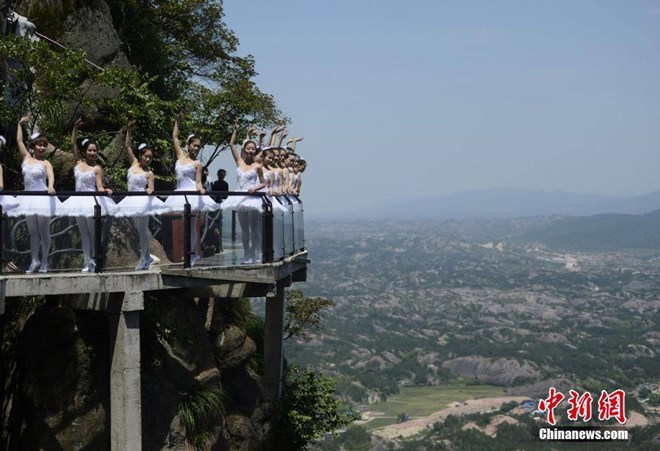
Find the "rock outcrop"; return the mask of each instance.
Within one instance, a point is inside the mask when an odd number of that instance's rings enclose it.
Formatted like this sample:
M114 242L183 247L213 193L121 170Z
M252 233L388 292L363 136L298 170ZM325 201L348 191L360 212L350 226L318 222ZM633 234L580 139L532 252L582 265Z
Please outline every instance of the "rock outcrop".
M540 373L536 370L532 364L511 359L492 359L473 356L452 359L444 362L443 367L447 368L454 373L466 378L477 379L483 383L509 387L527 381L536 379Z

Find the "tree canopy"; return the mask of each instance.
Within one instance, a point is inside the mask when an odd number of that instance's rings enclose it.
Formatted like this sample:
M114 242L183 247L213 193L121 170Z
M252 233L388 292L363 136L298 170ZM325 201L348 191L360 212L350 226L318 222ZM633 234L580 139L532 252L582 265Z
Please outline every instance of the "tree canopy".
M274 97L260 90L253 79L256 75L254 57L237 55L238 39L223 21L222 1L205 0L106 0L124 52L132 67L126 68L107 66L102 71L84 63L85 53L77 49L63 50L45 43L10 37L0 40L0 57L3 63L2 87L5 94L0 109L0 119L11 127L22 114L28 113L57 146L66 148L72 122L79 115L84 115L87 126L84 132L96 137L102 144L107 143L130 120L136 120L136 139L150 143L166 155L171 147L169 137L175 115L180 111L186 111L182 133L194 132L202 137L204 144L220 148L228 142L233 122L237 119L246 127L254 125L269 126L287 121L278 109ZM35 22L38 27L64 12L75 17L75 6L62 0L45 2L22 1L15 4L18 12L27 15L32 12L41 16ZM44 34L55 33L54 39L62 39L68 30L37 29ZM98 9L103 0L98 0L85 6ZM16 101L10 104L6 101L9 91Z

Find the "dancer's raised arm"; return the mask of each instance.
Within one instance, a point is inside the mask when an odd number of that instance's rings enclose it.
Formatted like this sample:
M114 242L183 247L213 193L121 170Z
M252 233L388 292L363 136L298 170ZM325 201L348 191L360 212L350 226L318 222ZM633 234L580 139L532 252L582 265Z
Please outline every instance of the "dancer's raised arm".
M180 122L184 115L181 111L176 117L174 124L172 135L174 148L176 155L177 159L185 158L185 154L180 145L179 138L179 126Z
M287 141L288 147L289 147L295 152L297 142L302 141L303 139L303 137L292 137Z
M127 125L126 131L125 142L125 148L127 157L130 165L133 165L137 160L133 151L132 146L132 129L135 125L135 121L130 121Z
M29 152L25 145L23 138L23 130L22 126L29 121L29 116L22 116L18 123L16 138L19 151L21 155L24 159L31 156Z
M277 126L271 131L271 135L269 140L269 144L268 145L272 147L275 145L276 135L283 130L284 130L284 126Z
M235 119L233 132L230 141L230 147L233 157L235 161L238 166L243 162L240 153L237 149L235 143L240 123ZM201 183L201 178L200 181Z
M282 147L282 143L286 136L287 136L288 132L286 129L283 129L281 133L278 138L279 140L277 146L278 147Z
M265 138L266 133L264 130L260 130L258 134L259 139L258 142L258 147L261 148L262 148L263 142L264 136Z
M75 122L74 121L71 139L72 143L72 153L74 162L78 162L81 158L78 147L77 142L77 133L78 129L83 123L82 118L78 118Z
M246 140L251 140L254 135L256 134L257 130L255 127L249 127L246 136Z

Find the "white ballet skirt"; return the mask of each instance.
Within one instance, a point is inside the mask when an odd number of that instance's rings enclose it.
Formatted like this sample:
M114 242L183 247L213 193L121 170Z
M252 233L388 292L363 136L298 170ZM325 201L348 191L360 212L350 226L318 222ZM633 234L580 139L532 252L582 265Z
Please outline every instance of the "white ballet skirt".
M117 204L117 210L115 215L119 217L139 217L164 214L172 211L164 202L154 195L145 195L143 196L127 196ZM147 172L132 173L130 168L127 173L127 187L129 192L145 192L147 184Z
M273 212L276 213L278 212L283 213L287 211L286 207L281 204L274 196L268 194L268 198L272 204ZM270 182L272 178L276 177L276 172L267 171L265 168L262 168L263 174L263 178L267 187ZM264 192L268 192L268 188L264 188L259 191ZM275 190L275 186L273 183L273 190Z
M282 195L278 195L272 197L273 207L274 211L279 211L283 213L289 212L288 203L284 200ZM280 186L280 176L277 171L273 171L273 191L278 193Z
M0 195L0 205L2 205L3 211L5 214L9 211L18 207L19 206L19 202L14 196L4 195Z
M117 208L116 202L107 196L100 195L98 196L72 196L62 203L61 209L58 210L58 215L63 216L90 217L94 217L94 207L97 201L101 208L101 212L102 216L106 216L115 215ZM80 192L97 192L96 181L96 175L93 169L88 171L81 171L77 164L74 168L75 187L75 191Z
M21 196L18 201L18 205L7 212L7 215L14 217L26 215L33 215L49 217L58 214L62 204L55 195L40 195L38 196ZM39 163L29 164L24 161L21 165L24 181L24 191L47 191L47 173L44 165ZM6 198L9 196L2 196Z
M200 195L170 195L164 203L170 211L175 211L182 212L187 198L191 208L191 212L215 211L220 209L220 205L214 201L208 196ZM197 191L196 182L196 169L193 163L181 164L178 160L175 165L175 170L177 182L177 187L174 191Z
M222 202L221 206L223 210L250 211L261 211L263 204L261 197L253 196L227 196L229 197ZM237 167L237 191L247 192L250 189L259 185L259 177L256 169L251 169L244 171L239 167Z
M292 191L294 192L297 190L300 180L300 175L296 173L293 173L292 181L291 186Z

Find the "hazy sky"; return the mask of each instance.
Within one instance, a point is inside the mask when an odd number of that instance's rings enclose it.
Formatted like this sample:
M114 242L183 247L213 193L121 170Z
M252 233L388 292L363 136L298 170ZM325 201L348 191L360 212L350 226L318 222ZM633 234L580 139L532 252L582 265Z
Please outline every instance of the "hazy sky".
M511 187L625 196L660 191L660 0L351 0L224 0L226 22L240 40L239 54L254 54L260 89L275 96L282 111L291 118L290 134L305 136L297 149L310 164L302 179L306 213L321 214L401 198L447 194L468 189ZM230 187L235 187L235 164L226 153L218 163L227 168Z

